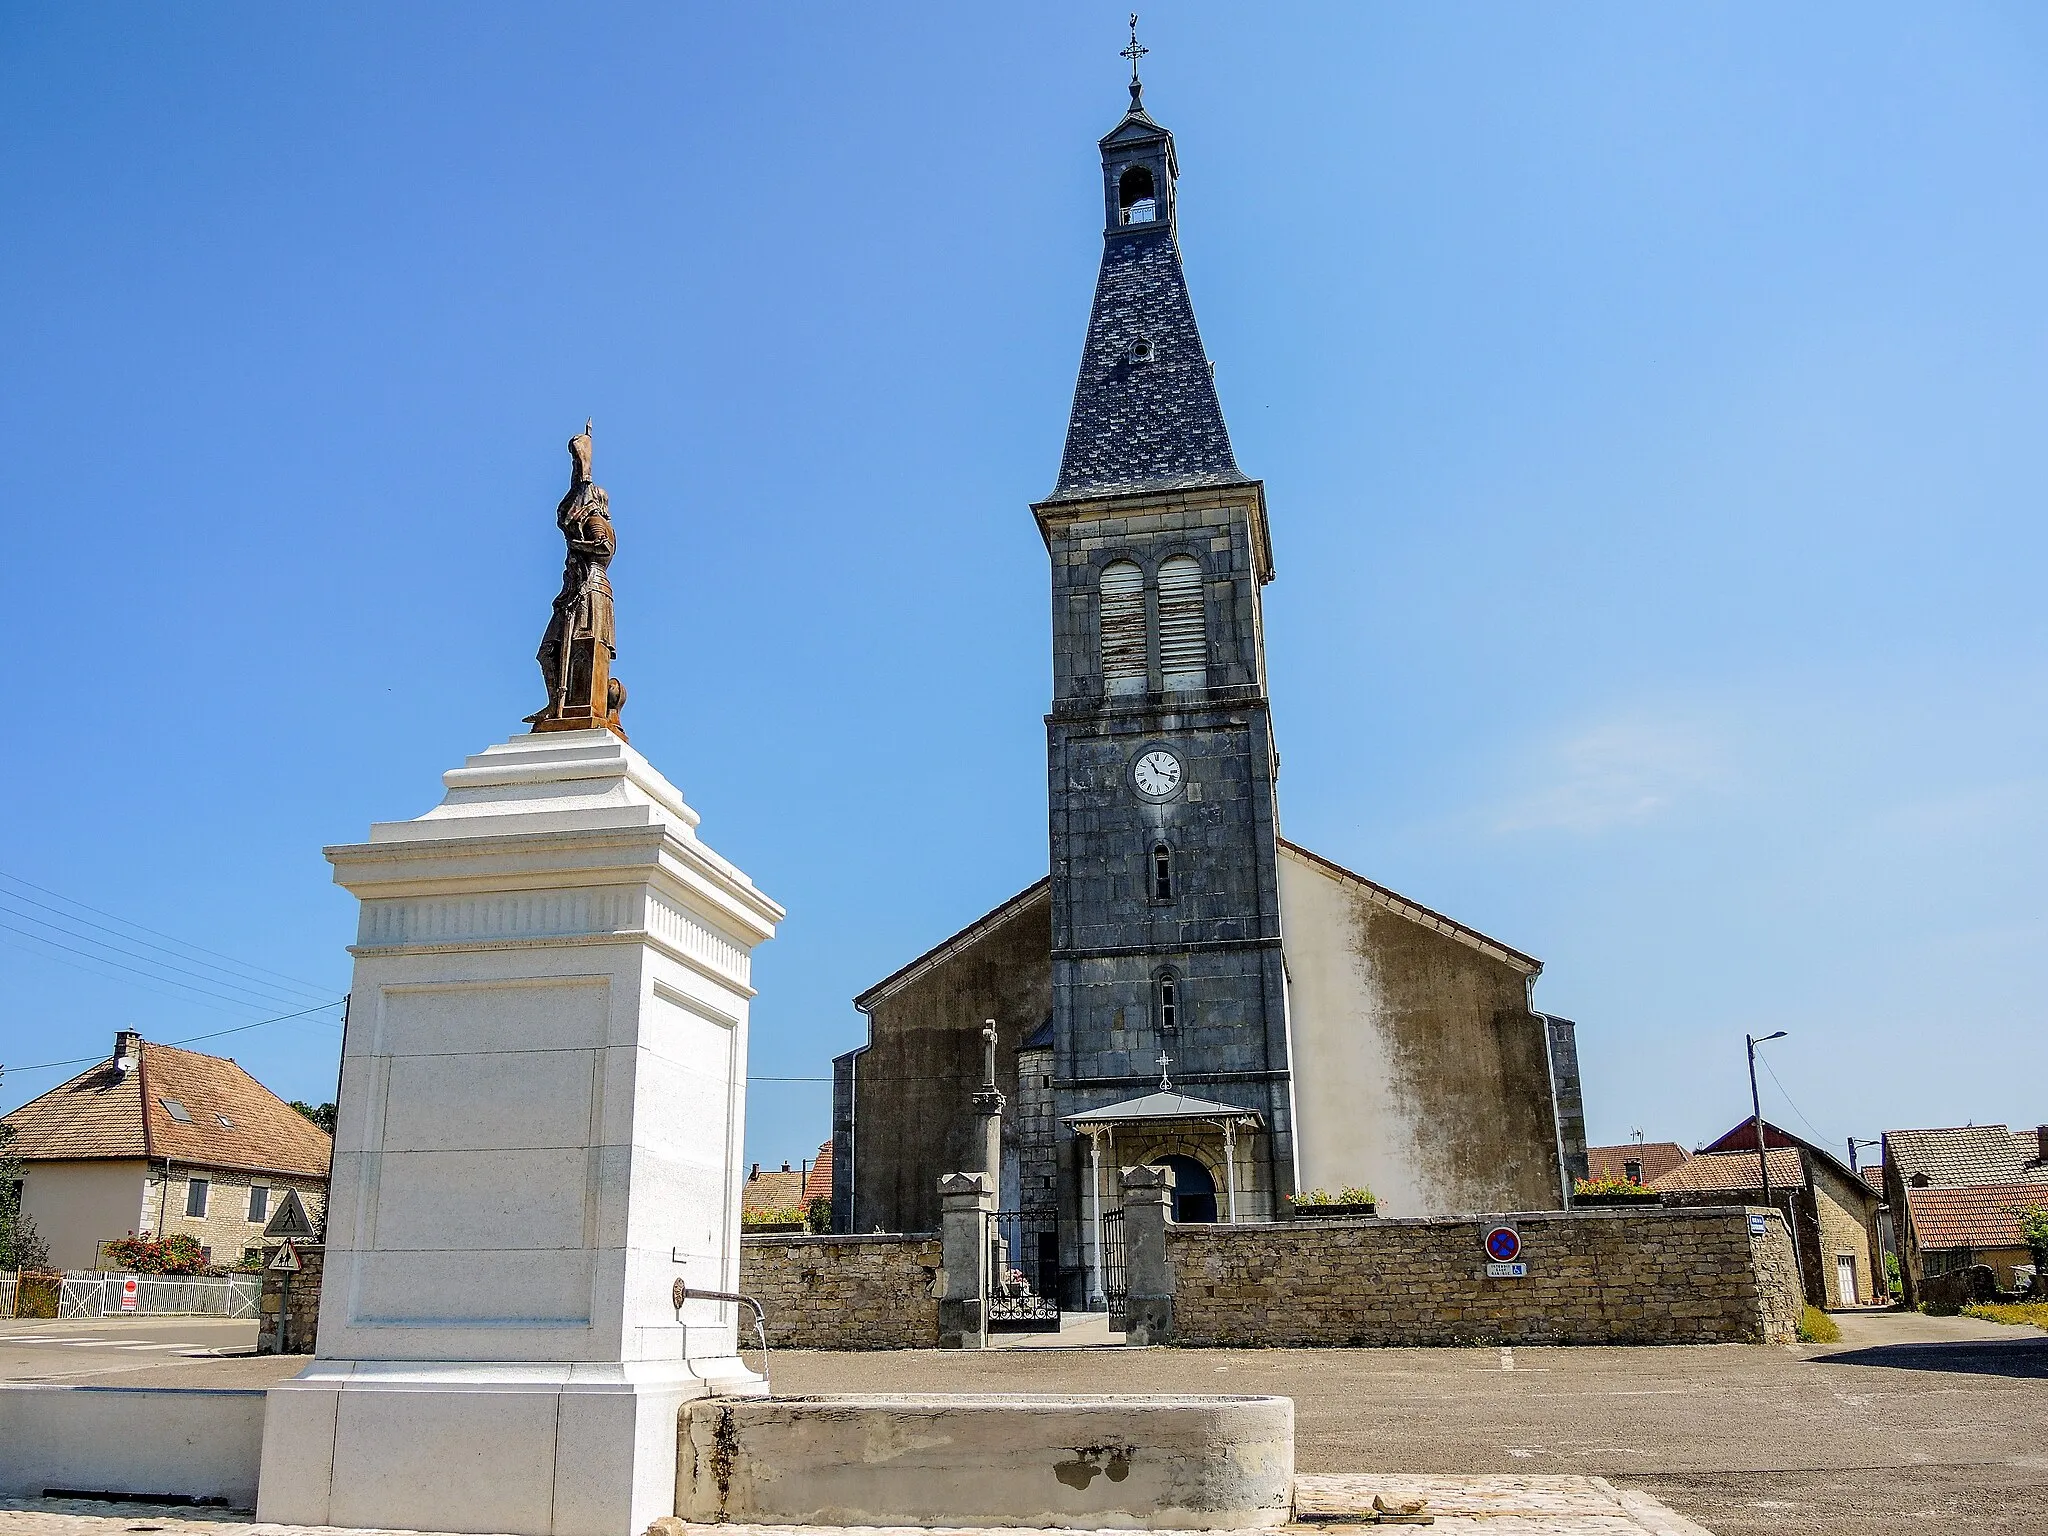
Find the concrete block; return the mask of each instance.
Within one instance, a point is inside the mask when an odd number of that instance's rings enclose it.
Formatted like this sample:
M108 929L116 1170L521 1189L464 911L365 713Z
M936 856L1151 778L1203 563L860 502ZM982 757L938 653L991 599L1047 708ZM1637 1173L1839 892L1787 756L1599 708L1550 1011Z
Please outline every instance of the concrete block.
M37 1497L50 1487L95 1492L170 1494L203 1499L221 1498L237 1509L255 1508L264 1432L264 1391L258 1390L153 1388L0 1383L0 1497Z

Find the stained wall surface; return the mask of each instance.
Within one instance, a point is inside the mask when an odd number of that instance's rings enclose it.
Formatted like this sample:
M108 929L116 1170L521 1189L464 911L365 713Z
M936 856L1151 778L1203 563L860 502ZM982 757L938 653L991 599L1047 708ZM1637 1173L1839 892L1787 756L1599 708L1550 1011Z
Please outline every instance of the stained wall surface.
M1472 1211L1559 1209L1563 1204L1558 1128L1548 1056L1546 1020L1529 1007L1528 986L1537 964L1395 909L1377 888L1283 842L1279 864L1302 1187L1332 1190L1355 1184L1374 1191L1384 1215L1402 1217Z
M945 959L870 1002L869 1045L850 1055L852 1113L846 1155L839 1152L835 1126L835 1168L849 1166L852 1182L847 1228L855 1233L936 1231L939 1225L938 1178L978 1163L969 1099L983 1078L982 1020L994 1019L998 1032L997 1077L1010 1105L1017 1103L1017 1049L1044 1023L1052 1006L1049 899L1029 901L960 943ZM1017 1116L1006 1108L1003 1126L1006 1162L1015 1163Z

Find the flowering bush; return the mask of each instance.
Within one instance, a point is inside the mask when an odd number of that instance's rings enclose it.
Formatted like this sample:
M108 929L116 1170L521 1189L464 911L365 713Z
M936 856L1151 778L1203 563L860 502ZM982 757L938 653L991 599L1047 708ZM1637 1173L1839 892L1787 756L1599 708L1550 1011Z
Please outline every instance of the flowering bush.
M1585 1196L1646 1193L1646 1187L1636 1181L1627 1178L1610 1175L1603 1175L1593 1178L1574 1179L1574 1195Z
M208 1267L205 1253L198 1241L189 1235L177 1234L159 1241L131 1238L108 1242L102 1246L108 1268L149 1274L189 1275L203 1273Z
M1355 1186L1345 1186L1334 1196L1322 1189L1304 1190L1289 1197L1291 1204L1298 1206L1365 1205L1376 1203L1376 1198L1371 1190Z

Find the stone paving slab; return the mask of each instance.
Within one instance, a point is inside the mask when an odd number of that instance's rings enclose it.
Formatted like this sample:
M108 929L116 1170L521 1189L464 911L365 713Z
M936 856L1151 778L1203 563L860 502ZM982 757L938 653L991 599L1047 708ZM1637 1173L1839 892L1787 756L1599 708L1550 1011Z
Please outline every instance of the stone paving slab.
M1615 1487L1602 1478L1571 1476L1421 1476L1350 1474L1299 1477L1296 1506L1301 1513L1325 1516L1368 1513L1377 1494L1391 1501L1426 1499L1434 1525L1391 1529L1428 1529L1446 1536L1712 1536L1647 1495ZM124 1536L131 1532L162 1532L166 1536L337 1536L337 1528L280 1525L221 1510L153 1505L112 1505L92 1500L0 1500L0 1536ZM695 1526L677 1523L686 1536L988 1536L987 1530L931 1527L776 1527L745 1525ZM1360 1527L1341 1524L1333 1526L1305 1525L1287 1528L1304 1536L1322 1529L1336 1536ZM1089 1533L1014 1529L1005 1536L1085 1536ZM435 1536L431 1533L357 1531L353 1536Z

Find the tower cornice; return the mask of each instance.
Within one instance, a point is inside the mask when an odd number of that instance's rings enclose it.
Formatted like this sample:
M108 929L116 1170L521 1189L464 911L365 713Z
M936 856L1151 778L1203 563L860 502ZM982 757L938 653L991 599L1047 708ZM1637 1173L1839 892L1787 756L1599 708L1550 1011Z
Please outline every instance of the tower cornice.
M1030 506L1049 551L1057 532L1079 523L1203 511L1244 505L1251 528L1251 541L1256 561L1255 574L1260 585L1270 582L1275 574L1262 479L1245 479L1180 488L1109 493L1092 496L1046 498Z

